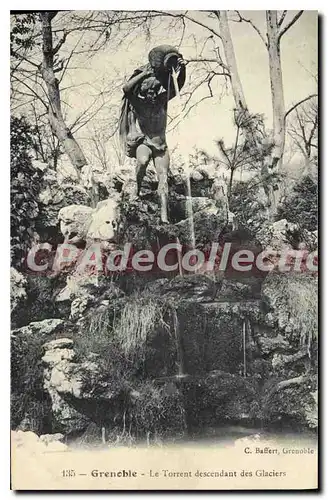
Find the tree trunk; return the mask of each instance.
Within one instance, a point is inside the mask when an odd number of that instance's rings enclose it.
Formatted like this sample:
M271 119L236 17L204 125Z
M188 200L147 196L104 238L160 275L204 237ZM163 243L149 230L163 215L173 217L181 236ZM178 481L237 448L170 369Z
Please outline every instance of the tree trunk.
M220 34L222 41L224 49L226 63L229 69L231 81L231 85L236 107L238 109L247 109L246 102L242 86L237 67L236 59L227 16L227 11L219 11L219 20Z
M42 47L43 55L43 59L41 67L42 77L46 84L48 92L49 106L48 112L50 124L54 133L62 145L70 160L74 167L80 169L88 163L80 147L74 138L71 132L65 123L62 112L58 79L55 77L54 66L54 54L51 21L56 14L52 12L41 12L40 17L42 28L42 35L43 43Z
M272 168L281 166L283 158L285 143L285 108L283 88L280 51L280 45L279 32L277 18L277 11L270 11L266 11L267 29L268 47L271 89L272 100L273 120L273 134L274 146L272 154Z
M273 139L274 145L271 158L271 164L269 168L279 170L282 164L285 145L285 108L283 88L280 51L280 45L279 30L277 18L277 11L270 11L266 11L267 29L267 38L268 42L267 46L269 57L270 80L271 88L273 119ZM270 203L270 218L274 219L279 201L280 195L278 187L269 186L270 193L269 197Z
M228 188L228 200L230 204L232 190L233 180L234 172L234 168L231 168L230 171L230 176Z

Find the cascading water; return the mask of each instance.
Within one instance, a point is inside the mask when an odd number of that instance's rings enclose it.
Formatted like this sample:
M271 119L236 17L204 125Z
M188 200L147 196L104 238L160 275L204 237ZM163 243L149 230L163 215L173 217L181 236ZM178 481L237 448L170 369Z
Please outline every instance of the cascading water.
M186 210L189 223L190 231L190 242L192 249L195 249L196 244L195 237L194 219L193 212L192 200L191 191L191 187L190 176L191 172L189 168L187 169L186 176L187 197L186 200Z
M243 320L242 333L242 339L243 357L243 377L246 378L247 372L247 367L246 362L247 364L246 357L246 320Z
M189 161L189 156L186 163L187 167L186 176L186 188L187 192L186 205L186 211L190 226L190 244L192 249L195 249L195 235L194 222L192 202L191 189L191 185L190 180L191 170L188 165ZM174 86L176 97L181 105L181 97L178 84L177 77L177 73L173 66L171 71L173 84ZM168 89L170 84L170 79L169 78ZM180 270L180 265L179 268Z

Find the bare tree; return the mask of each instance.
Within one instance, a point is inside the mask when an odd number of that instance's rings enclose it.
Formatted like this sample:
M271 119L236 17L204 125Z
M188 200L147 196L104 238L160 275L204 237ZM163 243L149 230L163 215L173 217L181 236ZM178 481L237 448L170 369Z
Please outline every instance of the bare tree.
M248 23L257 33L267 48L272 92L274 149L271 154L270 161L266 161L266 168L279 168L283 155L285 137L286 117L291 110L285 111L282 82L280 54L280 42L285 33L292 27L302 14L302 10L291 17L287 12L267 11L266 16L266 33L262 34L261 30L250 20L242 16L238 10L235 14L224 11L193 11L139 11L134 13L121 11L108 11L60 12L53 18L56 22L51 26L55 53L53 69L54 73L60 74L59 84L62 80L62 75L72 67L74 57L83 54L88 59L110 41L111 46L118 48L121 42L128 39L132 43L134 39L142 33L146 38L156 24L166 22L167 29L173 33L178 45L184 43L184 39L188 36L188 43L192 44L194 55L187 60L189 79L182 94L182 105L177 115L173 117L169 129L173 128L183 120L190 111L206 99L217 98L231 90L234 98L236 110L246 112L248 108L239 73L229 26L229 22L234 21ZM36 80L37 92L31 81L40 66L40 62L30 57L30 53L25 51L21 55L17 71L28 67L29 74L18 73L20 84L15 88L19 95L24 87L24 98L33 99L36 93L48 106L48 88L44 84L45 80ZM90 118L97 116L97 109L103 106L103 94L100 100L95 95L95 102L68 126L69 132L74 133L86 124ZM64 59L61 55L67 39L73 35L77 38L76 45ZM85 48L79 37L83 37L86 32L93 35ZM193 33L193 27L203 30L203 35L196 37ZM65 104L61 87L61 105ZM112 97L108 89L108 98ZM249 127L243 133L249 133ZM25 60L31 61L30 66ZM117 81L116 85L122 84Z
M43 58L41 68L42 77L47 87L49 103L48 112L50 124L57 137L74 166L79 169L83 167L87 162L82 150L65 123L61 107L61 100L59 86L59 81L55 75L56 68L55 67L54 59L65 39L65 35L62 39L54 48L53 44L53 40L51 22L57 12L42 12L40 15L42 26L42 48Z
M256 32L264 44L268 52L270 76L273 119L273 134L274 146L272 154L272 168L281 165L283 158L286 132L285 127L285 115L286 115L282 77L281 58L281 42L282 38L292 27L302 15L303 11L298 12L287 22L288 12L283 10L279 16L278 11L266 10L266 32L264 35L261 31L251 20L244 17L237 10L238 21L248 23Z
M228 199L230 200L233 186L234 176L237 170L243 170L252 171L256 176L262 175L264 187L266 191L269 178L264 178L263 171L270 156L273 148L273 143L268 140L265 130L263 116L259 114L251 115L247 109L235 109L234 116L234 122L236 130L235 140L232 146L227 147L222 139L217 142L220 155L220 159L219 163L223 164L229 172L229 180L227 189Z
M310 161L317 153L318 145L318 104L316 96L315 96L295 108L290 116L290 119L287 127L289 135L300 151L303 155L306 162Z
M69 123L67 111L70 109L65 97L75 90L76 85L63 85L64 76L78 68L77 63L81 55L86 61L90 58L108 43L110 30L110 21L108 13L103 15L102 23L99 24L98 13L88 12L84 15L78 16L71 12L57 12L51 11L38 14L18 15L13 16L13 22L11 50L12 63L11 68L11 87L12 109L27 113L32 121L36 121L36 113L38 118L42 118L47 114L51 128L62 148L67 154L75 168L79 169L88 163L81 147L74 136L76 132L89 123L106 104L110 99L115 88L112 82L108 82L104 88L94 89L94 96L91 102ZM92 87L90 82L82 82L78 85L87 85ZM84 35L88 32L88 44L84 40ZM45 147L39 144L39 155ZM55 146L54 153L58 152L59 147Z

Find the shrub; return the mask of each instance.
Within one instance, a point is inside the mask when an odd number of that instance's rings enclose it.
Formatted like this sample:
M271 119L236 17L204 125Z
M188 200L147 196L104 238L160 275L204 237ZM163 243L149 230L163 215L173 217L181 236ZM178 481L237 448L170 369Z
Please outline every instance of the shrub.
M230 201L230 209L236 217L236 218L241 225L250 229L251 231L256 232L266 219L266 207L264 201L259 198L259 185L255 184L252 178L249 182L235 182L233 186Z
M160 387L149 381L145 381L137 389L138 394L130 410L132 423L132 427L137 435L146 435L147 437L164 437L172 435L178 437L183 435L185 428L185 412L181 393L173 383L164 385Z
M40 423L37 426L34 422L34 427L38 427L40 433L50 432L50 428L42 428L45 417L50 415L51 405L49 398L45 393L43 387L43 370L41 358L42 354L42 346L46 340L45 334L35 335L31 335L27 330L26 334L22 333L12 336L11 345L11 394L12 392L11 405L12 427L15 428L21 423L23 419L31 419L32 423L37 417L39 412ZM39 411L43 405L43 412ZM35 408L39 408L38 412L35 412Z
M293 223L297 223L300 227L300 229L306 229L310 231L316 230L318 226L318 187L315 181L309 176L304 176L300 181L295 184L291 194L278 209L277 220L284 218Z
M33 168L29 151L32 144L32 129L24 117L11 117L11 154L10 158L11 164L11 247L12 263L19 266L23 258L33 239L35 226L35 221L39 212L39 207L36 200L40 189L40 184L42 173Z

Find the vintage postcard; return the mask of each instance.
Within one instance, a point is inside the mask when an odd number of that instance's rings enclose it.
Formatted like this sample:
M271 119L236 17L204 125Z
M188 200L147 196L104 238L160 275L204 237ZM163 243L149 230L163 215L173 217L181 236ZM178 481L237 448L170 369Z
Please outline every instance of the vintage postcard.
M318 490L318 201L318 15L317 11L135 10L12 11L10 39L11 75L11 488L17 490Z

